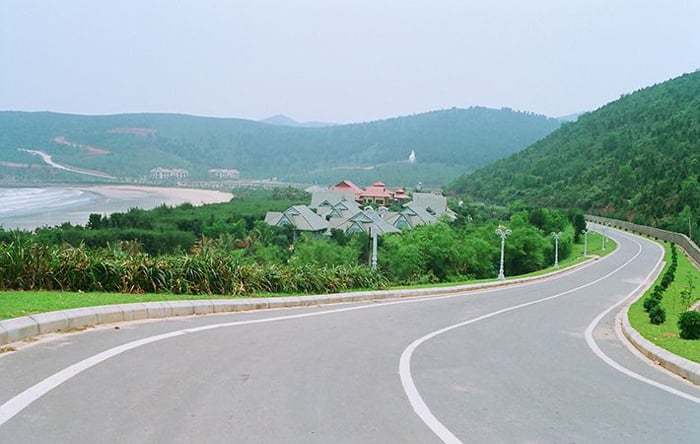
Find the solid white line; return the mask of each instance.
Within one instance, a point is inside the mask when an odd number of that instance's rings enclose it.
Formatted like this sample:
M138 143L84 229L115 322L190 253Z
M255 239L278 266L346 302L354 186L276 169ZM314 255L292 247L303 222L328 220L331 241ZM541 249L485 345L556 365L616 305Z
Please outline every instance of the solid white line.
M292 315L215 324L179 330L134 341L112 348L76 363L50 376L12 398L0 406L0 426L15 416L25 408L38 399L61 384L88 369L106 360L138 347L185 334L194 333L221 328L281 321L359 310L377 308L393 305L427 302L439 300L500 291L503 288L495 287L476 290L468 290L449 295L419 297L344 308ZM518 284L524 286L535 285L537 281ZM563 273L549 278L554 280L567 274Z
M593 336L593 332L601 320L611 312L637 293L641 288L649 282L654 272L653 270L638 287L634 290L625 298L616 304L610 307L598 315L589 325L585 331L585 336L586 342L590 349L602 360L616 370L630 377L695 403L700 404L700 398L696 397L674 388L647 378L623 366L608 356L600 349ZM654 268L655 271L663 259L663 253ZM636 243L641 246L638 242L634 241Z
M50 391L84 371L98 364L127 351L152 343L182 335L221 328L274 322L360 310L378 308L393 305L425 302L460 297L477 294L499 291L500 287L438 296L431 296L348 307L337 309L291 315L215 324L179 330L133 341L107 350L78 362L50 376L15 396L0 406L0 426L12 418L35 401ZM530 285L535 282L523 284Z
M463 327L505 313L548 301L556 299L595 284L613 275L636 259L642 252L642 246L638 243L639 249L637 253L626 262L602 277L575 288L551 296L509 307L435 331L413 341L402 353L399 363L399 375L405 392L414 411L433 432L439 438L445 443L455 444L462 442L434 416L420 394L414 383L411 372L410 364L413 353L421 344L437 336L457 328Z

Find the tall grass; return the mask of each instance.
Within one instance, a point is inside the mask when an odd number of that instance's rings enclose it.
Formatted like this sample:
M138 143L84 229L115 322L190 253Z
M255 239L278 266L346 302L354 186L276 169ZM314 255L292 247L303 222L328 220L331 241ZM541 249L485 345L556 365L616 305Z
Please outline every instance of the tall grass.
M0 290L42 290L119 292L136 294L145 293L248 295L263 293L317 293L334 292L357 288L384 288L389 284L382 275L364 266L353 265L333 266L260 264L242 262L241 258L212 241L201 240L189 254L153 256L140 252L133 243L124 243L100 249L90 249L83 244L76 246L47 246L26 240L17 239L7 244L0 244Z

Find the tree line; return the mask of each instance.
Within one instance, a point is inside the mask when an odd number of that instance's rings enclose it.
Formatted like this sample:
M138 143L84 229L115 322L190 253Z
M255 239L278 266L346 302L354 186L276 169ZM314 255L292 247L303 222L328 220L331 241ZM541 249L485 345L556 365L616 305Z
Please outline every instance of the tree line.
M506 159L496 162L454 182L450 188L450 193L498 203L513 203L519 200L530 206L561 207L579 207L590 213L689 234L698 241L700 213L700 72L694 72L630 94L593 112L580 116L576 122L563 124L561 128L530 147Z
M446 220L379 238L377 272L370 269L371 239L364 233L348 235L338 230L322 236L294 232L290 227L281 228L269 226L262 219L267 207L276 205L282 209L302 198L291 189L263 198L255 191L250 197L242 196L229 203L193 207L185 204L173 208L164 206L150 211L136 210L104 216L93 215L86 227L67 225L37 229L33 232L0 230L0 285L1 289L197 293L232 294L330 292L356 288L382 288L386 286L459 281L497 277L500 241L494 230L505 223L512 232L505 244L505 266L508 275L524 274L551 266L555 254L551 232L563 232L559 245L559 258L566 259L584 223L582 210L566 212L560 210L455 206L459 216L455 221Z

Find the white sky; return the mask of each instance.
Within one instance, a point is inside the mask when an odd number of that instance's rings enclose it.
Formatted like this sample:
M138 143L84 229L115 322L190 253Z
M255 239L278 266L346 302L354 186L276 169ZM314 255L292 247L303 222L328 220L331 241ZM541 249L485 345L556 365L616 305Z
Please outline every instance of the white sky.
M86 114L106 114L126 112L175 112L199 115L259 119L282 113L300 121L360 122L439 109L471 106L506 107L553 116L591 110L632 91L700 68L700 1L696 0L312 0L104 0L0 0L0 110L45 110Z

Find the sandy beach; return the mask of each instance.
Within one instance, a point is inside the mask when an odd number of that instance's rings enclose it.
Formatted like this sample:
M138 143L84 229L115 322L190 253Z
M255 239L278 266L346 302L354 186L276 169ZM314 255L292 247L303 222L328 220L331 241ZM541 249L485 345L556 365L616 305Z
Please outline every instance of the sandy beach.
M38 227L59 225L65 222L69 222L75 225L85 225L91 212L106 215L116 212L125 212L132 208L151 209L163 204L176 206L186 202L196 206L205 204L227 202L234 196L230 193L212 190L131 185L100 185L98 186L77 186L45 187L38 189L55 194L57 190L70 191L70 199L63 200L59 198L45 202L36 197L34 203L28 200L24 206L10 212L0 213L0 226L6 229L18 229L32 230ZM26 189L17 188L11 190L18 193ZM43 193L37 193L39 197Z
M201 205L205 204L227 202L233 197L232 193L213 190L196 189L192 188L159 187L128 185L98 185L100 186L80 187L66 187L99 194L108 199L119 200L143 200L144 202L159 201L154 207L164 203L171 206L179 205L186 202L195 205ZM141 208L148 209L147 207L139 206Z

